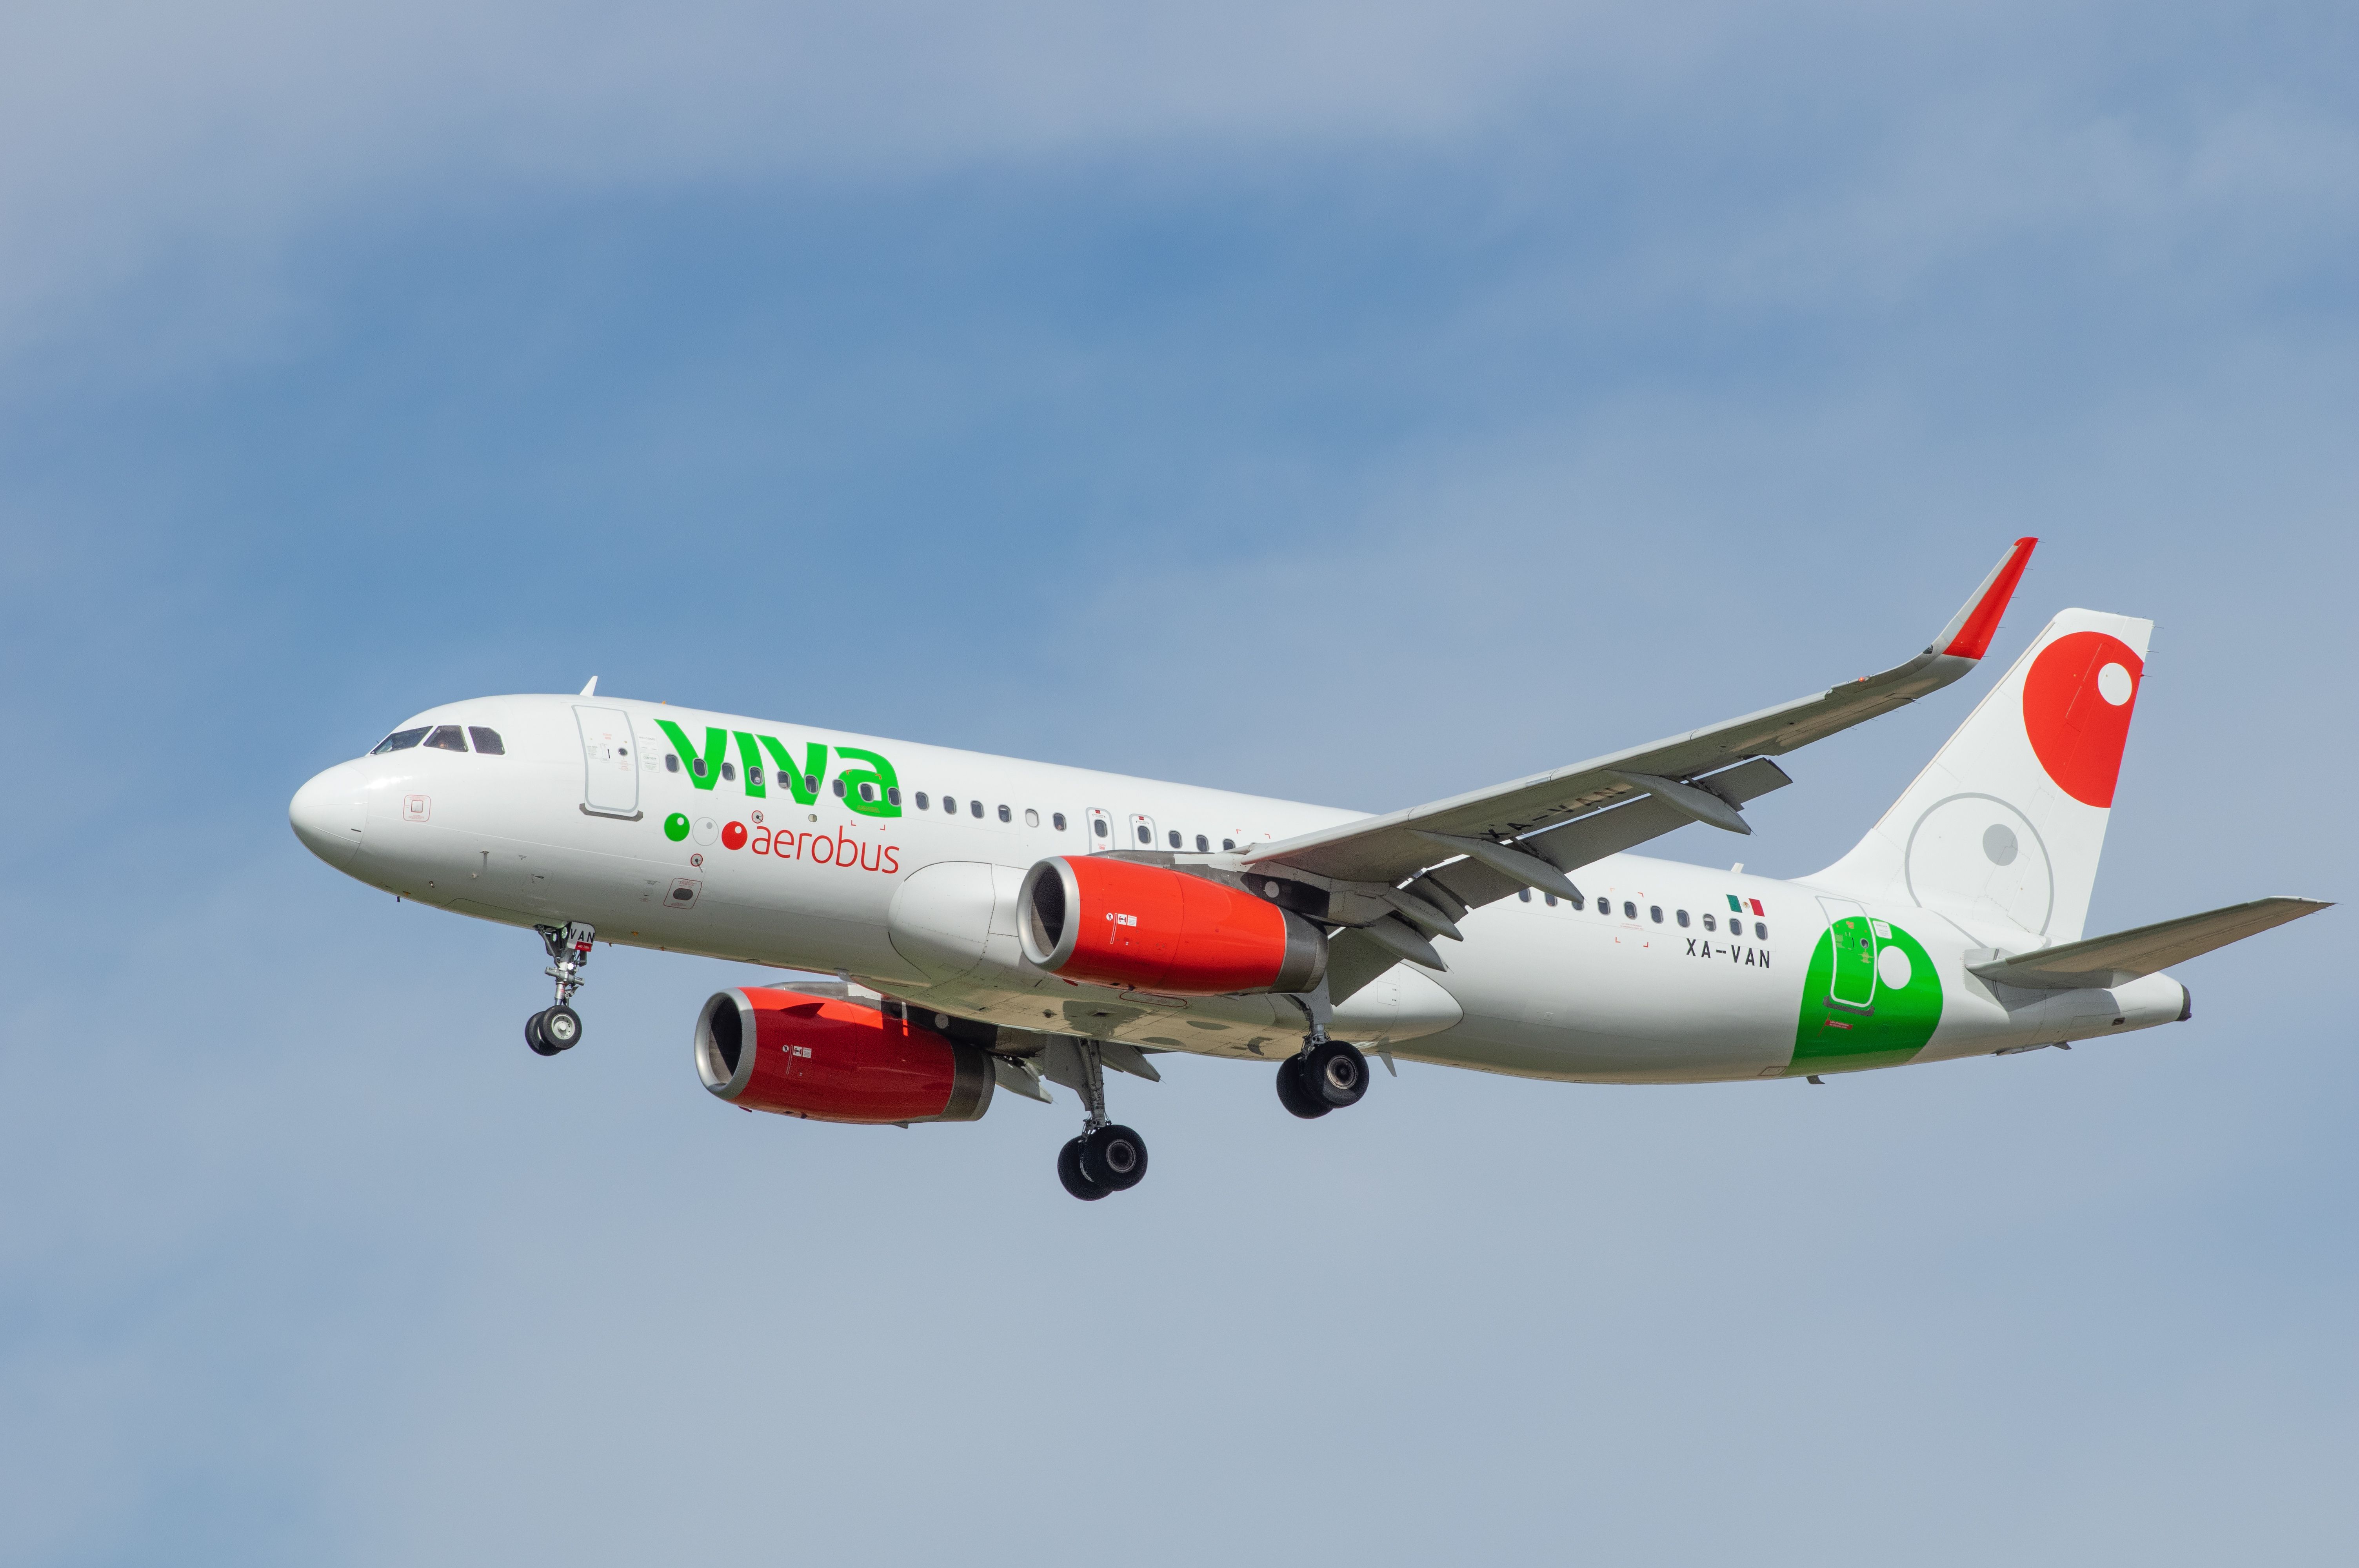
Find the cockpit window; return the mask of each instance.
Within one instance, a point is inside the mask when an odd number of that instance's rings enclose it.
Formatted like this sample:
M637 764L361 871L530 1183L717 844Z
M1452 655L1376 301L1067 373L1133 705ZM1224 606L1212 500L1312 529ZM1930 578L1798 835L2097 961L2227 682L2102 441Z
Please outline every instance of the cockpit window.
M467 746L460 726L453 724L447 724L435 727L423 744L429 748L458 752L466 752Z
M426 726L395 732L388 736L371 751L370 755L380 754L418 746L429 731Z
M482 754L505 755L505 750L502 739L496 731L487 728L472 726L467 730L475 752Z

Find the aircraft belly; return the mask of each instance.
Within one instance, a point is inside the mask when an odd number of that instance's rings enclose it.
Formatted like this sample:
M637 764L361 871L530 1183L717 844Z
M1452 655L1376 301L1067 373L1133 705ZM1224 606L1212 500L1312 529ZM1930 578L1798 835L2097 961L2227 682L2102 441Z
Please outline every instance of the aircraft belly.
M1463 1023L1416 1042L1401 1053L1408 1057L1520 1076L1584 1081L1671 1082L1751 1078L1782 1075L1791 1056L1800 975L1778 968L1777 950L1756 942L1711 946L1704 935L1649 923L1568 918L1522 906L1497 921L1485 919L1451 955L1452 971L1441 980L1466 1011Z

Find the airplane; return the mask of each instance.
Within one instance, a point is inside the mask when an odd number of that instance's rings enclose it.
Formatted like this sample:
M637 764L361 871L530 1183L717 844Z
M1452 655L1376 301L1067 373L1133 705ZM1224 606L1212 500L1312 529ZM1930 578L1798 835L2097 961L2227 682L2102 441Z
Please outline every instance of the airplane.
M297 838L328 865L397 897L538 933L556 999L525 1023L530 1049L555 1057L584 1037L575 1000L597 940L833 977L723 989L698 1011L690 1054L705 1089L745 1111L892 1126L980 1119L1000 1091L1051 1104L1050 1083L1079 1097L1084 1123L1055 1162L1065 1190L1090 1202L1136 1185L1148 1168L1146 1140L1107 1115L1106 1069L1156 1081L1156 1058L1181 1053L1264 1065L1287 1111L1311 1119L1357 1104L1372 1086L1368 1055L1549 1080L1630 1084L1788 1079L2058 1047L2190 1018L2191 996L2166 968L2330 905L2276 896L2089 938L2082 929L2152 630L2149 621L2070 608L2049 622L1896 803L1848 854L1818 873L1788 881L1634 855L1634 848L1692 822L1745 836L1749 804L1792 782L1775 759L1953 684L1984 659L2038 541L2019 538L1922 652L1890 669L1725 722L1433 803L1376 815L597 695L496 696L431 708L301 785L288 809Z

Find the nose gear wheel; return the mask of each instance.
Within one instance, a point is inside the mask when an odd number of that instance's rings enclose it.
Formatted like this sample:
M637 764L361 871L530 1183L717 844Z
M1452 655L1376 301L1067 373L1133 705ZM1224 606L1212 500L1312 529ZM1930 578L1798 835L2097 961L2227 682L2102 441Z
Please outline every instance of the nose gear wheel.
M557 982L554 1005L530 1017L524 1027L527 1044L538 1055L552 1056L579 1044L585 1029L581 1016L570 1004L574 994L586 983L580 972L593 953L594 927L582 922L569 922L563 925L535 926L552 962L544 972Z

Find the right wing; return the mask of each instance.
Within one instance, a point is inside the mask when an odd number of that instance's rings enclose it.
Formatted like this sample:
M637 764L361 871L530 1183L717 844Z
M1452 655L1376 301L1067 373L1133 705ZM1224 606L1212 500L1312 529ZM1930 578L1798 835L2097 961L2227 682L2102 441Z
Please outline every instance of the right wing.
M1721 724L1441 801L1248 849L1244 860L1248 872L1293 870L1327 881L1405 892L1418 906L1402 913L1428 934L1455 935L1447 921L1526 886L1578 897L1563 873L1696 820L1749 834L1738 809L1745 801L1791 782L1770 758L1879 716L1959 679L1984 656L2037 540L2019 538L1923 653L1891 669ZM1437 909L1447 920L1439 929L1430 918Z
M2276 896L1969 967L1983 979L2024 989L2056 990L2113 988L2331 906L2327 901Z

